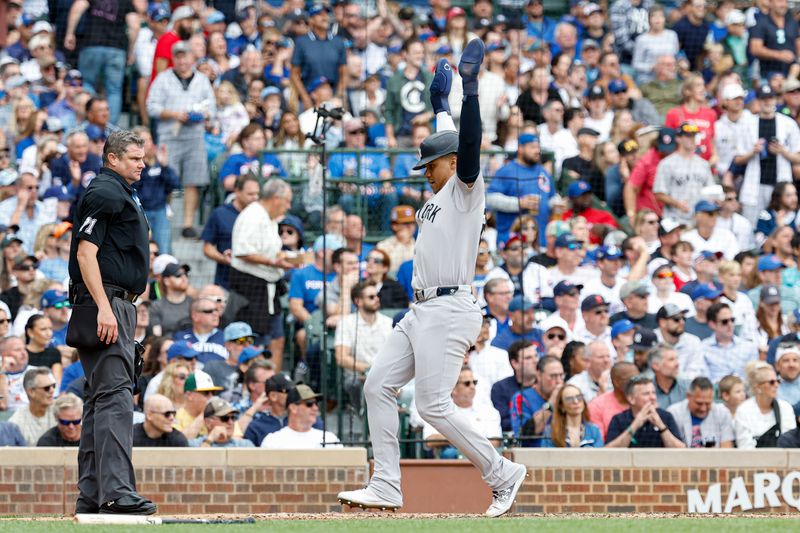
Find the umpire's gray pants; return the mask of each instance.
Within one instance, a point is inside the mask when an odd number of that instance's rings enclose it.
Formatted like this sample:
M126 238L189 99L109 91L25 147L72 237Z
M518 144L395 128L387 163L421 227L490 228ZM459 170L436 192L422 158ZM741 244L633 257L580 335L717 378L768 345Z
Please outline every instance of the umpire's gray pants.
M438 297L419 304L412 304L411 309L391 333L381 352L377 355L368 374L364 389L374 456L374 472L369 486L379 497L391 503L402 504L400 461L398 437L399 424L396 392L415 376L415 400L419 415L461 451L479 470L483 478L492 489L506 488L512 482L515 472L510 461L501 457L486 437L474 428L470 421L455 410L451 395L461 370L466 352L477 338L481 324L481 312L470 294L460 292L454 295Z
M95 505L99 506L125 495L135 493L135 479L131 456L132 450L134 361L135 357L133 336L136 322L136 311L133 303L114 297L110 303L118 322L118 341L99 351L80 351L79 355L86 377L82 431L78 455L79 471L79 502L88 506Z

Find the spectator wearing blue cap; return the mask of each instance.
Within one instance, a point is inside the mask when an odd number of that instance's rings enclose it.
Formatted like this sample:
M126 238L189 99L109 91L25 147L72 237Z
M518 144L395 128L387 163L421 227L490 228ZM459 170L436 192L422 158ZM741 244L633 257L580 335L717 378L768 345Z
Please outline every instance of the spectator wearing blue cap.
M225 327L222 333L224 347L227 353L227 359L215 359L204 364L203 371L209 374L216 385L224 387L226 391L232 391L239 379L239 358L242 353L252 347L255 337L251 327L246 322L233 322Z
M690 310L678 306L672 303L668 303L659 309L657 313L658 327L655 331L656 337L660 342L676 351L680 365L680 377L690 382L694 378L707 375L708 371L702 354L701 343L700 339L685 330L686 316ZM657 382L657 392L659 387Z
M553 287L563 280L567 280L576 285L585 285L589 282L598 277L597 271L593 268L586 266L581 266L584 256L584 244L576 239L572 233L565 233L556 238L555 243L556 265L549 269L549 284Z
M774 285L783 289L782 278L782 273L786 266L777 255L773 254L759 256L757 267L757 275L760 282L757 286L749 290L747 294L753 305L753 309L758 309L761 292L761 288L765 285ZM788 288L786 298L781 298L781 308L784 313L788 313L797 307L793 299L790 294L791 290Z
M427 70L423 68L425 53L424 45L417 39L408 39L403 43L402 54L405 64L405 69L396 71L387 81L385 109L386 123L386 133L389 147L410 147L413 126L420 124L430 124L434 116L432 107L428 99L423 94L432 81L432 74Z
M258 199L259 189L259 181L255 176L246 175L237 177L234 183L233 201L218 206L211 214L201 235L201 239L204 243L203 252L206 257L217 263L214 280L214 284L229 289L229 282L233 228L236 218L243 209Z
M744 177L739 193L742 206L742 213L752 224L756 224L759 213L769 205L773 189L778 182L790 181L792 165L800 163L800 129L795 121L781 113L776 113L776 94L767 84L763 84L758 92L759 110L757 119L749 121L740 136L734 161L736 165L745 166ZM762 59L761 68L766 64ZM796 32L796 23L793 23Z
M530 214L536 218L539 229L539 247L545 244L545 229L549 221L550 213L548 202L555 194L555 187L552 177L541 164L541 151L538 135L526 133L519 137L516 158L498 169L487 190L487 206L496 212L496 225L498 242L504 242L508 239L510 228L517 217L523 214Z
M68 353L72 350L66 347L66 332L70 314L70 305L67 293L59 290L52 289L44 292L40 301L40 307L44 316L50 319L53 333L51 344L61 350L62 346Z
M589 239L592 244L599 244L606 233L612 229L618 229L619 225L612 214L605 210L592 207L594 199L592 186L584 180L572 182L567 189L567 194L570 201L570 209L562 214L563 220L569 220L575 217L580 216L586 219L589 231Z
M324 77L331 81L337 95L343 98L344 94L346 75L346 51L345 44L340 36L329 37L330 18L327 8L320 6L313 6L309 11L308 21L310 30L307 34L296 38L294 53L292 60L291 81L292 85L299 95L304 108L309 110L314 104L306 87L312 80Z
M625 319L614 322L611 326L611 341L614 348L615 362L633 362L633 350L631 347L634 342L634 337L637 326L632 321Z
M513 298L509 304L508 312L511 322L508 328L498 333L493 340L491 345L504 350L508 350L513 343L520 340L531 341L536 344L538 351L543 348L541 330L536 327L534 322L536 310L533 303L522 295L518 295Z
M237 37L227 39L228 53L235 56L241 56L244 50L251 47L259 50L262 48L261 35L259 31L257 20L257 11L254 5L248 5L236 13L236 21L241 32Z
M486 282L499 277L513 283L515 295L523 294L536 305L545 307L553 310L552 293L547 269L539 264L528 261L524 246L527 240L521 235L513 232L502 248L501 255L503 263L492 269L486 276Z
M661 124L661 118L658 112L650 101L643 97L633 98L627 84L623 79L615 78L608 84L608 90L611 109L615 114L621 111L626 110L630 112L634 121L641 124L654 126Z
M738 239L731 231L718 223L720 208L717 203L707 200L701 200L694 205L694 214L695 228L686 232L681 235L681 240L691 243L695 250L699 250L722 253L726 260L732 260L740 251Z
M697 285L690 295L694 304L695 315L687 319L685 325L685 330L687 334L691 334L702 340L711 336L713 332L708 324L706 312L711 305L718 302L722 294L722 290L711 284L706 283ZM749 306L749 300L747 302Z
M623 264L624 256L621 249L613 246L599 246L595 251L595 260L600 276L587 282L584 288L585 294L600 294L609 304L609 312L613 315L623 310L624 308L619 295L620 289L626 280L620 274L620 270Z

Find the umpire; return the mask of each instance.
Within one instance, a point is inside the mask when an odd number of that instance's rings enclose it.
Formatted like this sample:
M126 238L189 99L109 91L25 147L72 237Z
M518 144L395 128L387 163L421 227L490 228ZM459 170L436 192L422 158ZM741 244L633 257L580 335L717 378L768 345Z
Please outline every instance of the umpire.
M79 470L77 513L152 514L156 512L156 505L137 494L131 457L133 430L133 392L137 359L134 338L136 312L133 302L145 289L148 276L148 224L132 184L138 181L144 166L144 141L136 134L124 130L110 134L103 149L104 167L83 193L75 212L73 239L69 260L70 294L73 310L67 333L68 345L77 348L86 377L82 432L78 456Z

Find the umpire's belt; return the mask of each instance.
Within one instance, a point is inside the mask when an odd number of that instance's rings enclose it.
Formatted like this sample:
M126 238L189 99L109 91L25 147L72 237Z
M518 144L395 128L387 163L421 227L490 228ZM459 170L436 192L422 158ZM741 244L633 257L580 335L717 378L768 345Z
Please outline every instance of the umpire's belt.
M423 289L414 290L414 298L417 303L423 302L437 297L454 295L461 292L471 293L471 285L456 285L454 286L447 286L431 287Z
M112 284L105 284L104 282L103 287L107 296L109 301L115 297L134 303L138 297L138 295L132 292ZM87 300L93 300L89 291L86 285L82 283L75 283L72 288L74 294L72 295L73 303L79 304L84 302Z

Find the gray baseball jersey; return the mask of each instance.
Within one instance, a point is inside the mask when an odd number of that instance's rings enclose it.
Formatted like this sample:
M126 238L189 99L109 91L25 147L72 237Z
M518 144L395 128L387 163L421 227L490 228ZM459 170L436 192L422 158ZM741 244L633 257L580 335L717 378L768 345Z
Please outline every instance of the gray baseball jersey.
M470 188L456 176L451 177L441 190L432 197L415 215L419 229L414 256L412 286L415 290L441 286L468 285L473 281L480 237L484 221L485 197L485 184L482 173Z

